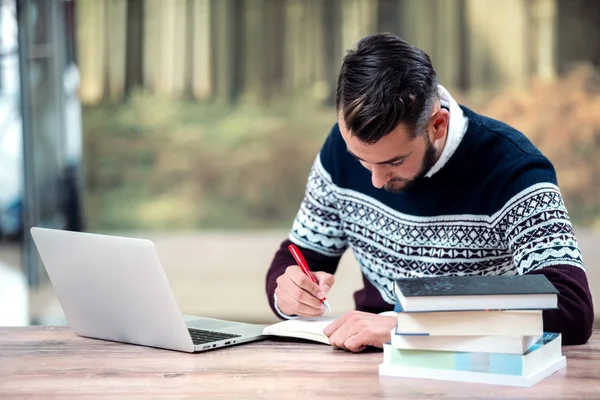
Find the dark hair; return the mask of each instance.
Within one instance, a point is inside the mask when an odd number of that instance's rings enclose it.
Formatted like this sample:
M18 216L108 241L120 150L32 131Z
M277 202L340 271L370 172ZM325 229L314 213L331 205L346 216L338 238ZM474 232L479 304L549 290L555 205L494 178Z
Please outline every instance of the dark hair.
M337 83L336 104L337 111L342 110L344 121L351 134L357 136L361 141L373 144L397 127L401 123L407 125L415 137L422 132L428 121L430 111L438 97L438 79L429 57L426 53L397 36L389 33L379 33L365 37L358 42L356 49L350 50L344 58Z

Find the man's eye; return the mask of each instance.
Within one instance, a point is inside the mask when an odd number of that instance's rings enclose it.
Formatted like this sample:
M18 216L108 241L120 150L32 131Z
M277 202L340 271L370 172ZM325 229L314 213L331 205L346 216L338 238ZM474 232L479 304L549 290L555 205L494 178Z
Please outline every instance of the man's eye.
M389 164L390 166L395 167L402 165L404 161L404 159L398 161L396 161Z
M362 164L365 162L356 156L353 157L357 160L355 161L357 161Z

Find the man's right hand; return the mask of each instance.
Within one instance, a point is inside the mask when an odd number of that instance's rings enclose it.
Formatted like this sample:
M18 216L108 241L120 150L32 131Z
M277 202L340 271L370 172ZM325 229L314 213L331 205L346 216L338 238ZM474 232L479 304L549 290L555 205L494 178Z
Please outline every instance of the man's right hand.
M320 299L325 297L335 282L334 275L320 271L312 273L319 284L315 284L308 276L306 276L298 265L293 265L286 268L285 273L277 278L277 285L275 292L277 299L277 306L281 312L287 315L310 316L318 316L323 315L325 308Z

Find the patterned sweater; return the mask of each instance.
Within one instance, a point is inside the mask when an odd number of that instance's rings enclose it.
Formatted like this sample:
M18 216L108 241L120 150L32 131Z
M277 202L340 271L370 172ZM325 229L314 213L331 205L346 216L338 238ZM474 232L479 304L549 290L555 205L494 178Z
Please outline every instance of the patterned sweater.
M403 193L390 193L372 186L370 174L347 150L337 125L333 127L311 169L305 195L288 238L277 251L266 276L266 290L271 308L280 318L289 318L277 308L274 296L276 280L294 260L286 247L291 242L300 246L312 270L335 273L342 254L350 248L362 270L364 287L354 294L356 310L376 313L394 310L393 282L394 278L448 275L544 274L559 291L559 309L544 311L544 330L563 333L563 344L585 343L591 335L594 316L592 301L582 258L557 182L553 166L524 135L504 123L479 115L446 95L444 104L450 109L450 123L447 141L441 157L423 181Z

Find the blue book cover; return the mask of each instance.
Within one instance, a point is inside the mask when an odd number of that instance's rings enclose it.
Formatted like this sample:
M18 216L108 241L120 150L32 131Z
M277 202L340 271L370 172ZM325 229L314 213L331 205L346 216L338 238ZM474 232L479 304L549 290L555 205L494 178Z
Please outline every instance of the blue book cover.
M397 297L395 293L394 294L395 304L394 308L394 312L403 312L403 310L402 306Z
M558 338L560 334L547 332L522 355L514 354L490 353L462 352L421 350L406 350L396 349L387 344L384 350L388 353L386 359L389 364L399 366L454 370L461 371L480 372L513 375L522 375L526 370L526 361L531 358L530 364L544 362L544 358L537 354L532 358L534 353ZM558 351L560 352L560 343L557 342ZM549 350L548 355L552 356L553 352Z

